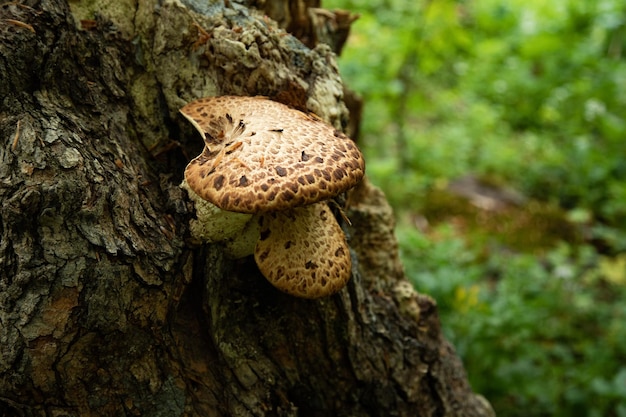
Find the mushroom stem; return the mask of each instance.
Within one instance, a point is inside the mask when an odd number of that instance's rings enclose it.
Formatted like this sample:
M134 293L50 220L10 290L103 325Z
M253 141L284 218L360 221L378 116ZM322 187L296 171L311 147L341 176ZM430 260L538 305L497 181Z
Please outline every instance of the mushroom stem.
M187 191L190 199L194 202L197 218L190 221L190 234L196 240L208 243L224 242L227 255L235 259L244 257L252 254L259 235L258 223L252 219L253 215L232 212L223 210L198 196L189 185L185 179L179 186Z

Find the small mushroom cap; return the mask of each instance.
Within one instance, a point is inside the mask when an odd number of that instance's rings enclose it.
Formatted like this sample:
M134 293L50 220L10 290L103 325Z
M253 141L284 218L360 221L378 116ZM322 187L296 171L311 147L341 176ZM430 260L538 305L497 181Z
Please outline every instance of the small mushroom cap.
M185 171L185 178L190 186L197 194L224 210L245 213L252 213L281 210L313 203L333 197L355 186L364 175L364 160L361 153L352 140L313 114L307 114L263 97L220 96L199 99L184 106L180 111L203 135L205 147L201 155L191 161Z
M331 295L345 286L351 275L351 258L345 235L325 202L280 212L263 213L260 217L260 237L255 249L255 260L261 272L275 287L291 295L306 298L317 298Z

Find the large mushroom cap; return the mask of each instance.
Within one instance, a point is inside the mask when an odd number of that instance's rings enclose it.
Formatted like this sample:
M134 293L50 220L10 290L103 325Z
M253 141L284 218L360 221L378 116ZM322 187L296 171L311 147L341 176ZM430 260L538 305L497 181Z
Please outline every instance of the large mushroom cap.
M314 115L304 113L263 97L220 96L199 99L184 106L180 111L204 135L205 147L201 155L191 161L185 171L185 178L189 185L199 196L224 210L245 213L251 213L282 210L331 198L355 186L361 179L364 173L364 160L361 153L351 139Z

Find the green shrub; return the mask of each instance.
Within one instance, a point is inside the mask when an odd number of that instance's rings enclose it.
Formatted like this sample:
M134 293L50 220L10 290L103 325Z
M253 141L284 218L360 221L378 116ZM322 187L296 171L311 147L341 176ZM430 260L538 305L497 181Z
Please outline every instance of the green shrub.
M463 359L473 388L490 399L499 416L622 416L626 402L626 366L623 361L626 354L626 256L614 272L617 278L612 281L606 279L606 266L601 266L601 259L591 247L580 247L575 254L571 247L564 245L553 250L543 259L524 254L512 255L497 249L486 258L478 253L485 249L470 247L447 226L436 231L437 239L428 238L408 228L399 234L401 249L408 275L419 291L433 295L438 301L443 328Z

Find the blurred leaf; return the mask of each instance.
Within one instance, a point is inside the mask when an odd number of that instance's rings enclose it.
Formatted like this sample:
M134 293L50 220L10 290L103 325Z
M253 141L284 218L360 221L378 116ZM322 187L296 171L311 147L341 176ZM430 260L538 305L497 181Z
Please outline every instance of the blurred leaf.
M605 256L600 257L599 264L599 268L602 275L606 277L607 280L615 284L622 285L626 284L626 254L622 254L614 258L605 257Z

